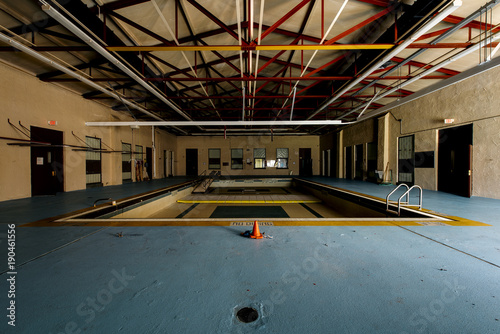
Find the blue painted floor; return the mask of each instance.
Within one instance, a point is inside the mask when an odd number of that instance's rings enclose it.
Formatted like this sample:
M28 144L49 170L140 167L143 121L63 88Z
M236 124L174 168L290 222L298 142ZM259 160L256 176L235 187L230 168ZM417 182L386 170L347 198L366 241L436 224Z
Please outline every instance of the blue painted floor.
M376 226L284 227L262 227L261 232L271 235L272 239L251 240L239 236L245 227L20 227L16 227L16 253L15 298L8 298L8 273L0 275L0 300L4 314L0 323L0 333L289 333L500 333L500 201L482 198L464 198L438 192L424 191L424 208L492 224L491 227L422 226L409 228ZM91 206L95 199L106 197L117 199L183 181L178 178L61 194L54 196L19 200L0 203L0 259L0 271L7 271L7 223L23 223ZM384 198L392 188L368 183L315 177L311 180ZM239 308L248 306L257 309L260 315L258 321L248 324L240 323L234 315ZM11 300L15 301L15 327L8 325L7 309Z

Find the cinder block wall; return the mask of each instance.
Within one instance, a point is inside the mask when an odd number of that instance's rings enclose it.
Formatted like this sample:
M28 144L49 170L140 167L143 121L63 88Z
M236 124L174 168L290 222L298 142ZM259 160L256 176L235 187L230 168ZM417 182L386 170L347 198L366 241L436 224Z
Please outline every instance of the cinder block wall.
M346 146L369 142L374 136L378 137L378 167L382 170L385 161L389 161L389 167L393 172L393 181L397 182L398 137L410 135L415 135L415 152L434 151L436 158L435 168L415 168L415 183L426 189L437 190L439 130L463 125L472 124L473 128L472 181L472 195L500 199L500 151L500 112L498 94L500 90L500 83L497 79L500 75L499 67L473 77L393 109L387 116L378 118L378 127L374 127L373 119L346 128L341 132L343 145L337 151L341 157ZM451 118L456 121L452 125L443 124L446 118ZM384 138L384 126L388 127L387 138ZM383 155L386 150L386 159Z
M132 150L137 145L143 146L145 154L147 147L152 147L152 131L150 127L133 130L129 127L85 127L85 121L134 121L131 117L123 113L117 112L101 104L82 98L79 93L70 91L53 84L43 82L30 74L0 63L0 100L2 101L0 125L0 136L23 139L29 139L7 123L8 119L19 128L19 122L27 128L33 126L62 131L64 144L84 146L74 135L84 140L88 136L100 138L104 149L122 150L122 142L132 144ZM0 201L27 197L31 197L31 185L30 148L8 145L13 140L0 140L0 197ZM86 189L85 161L85 152L75 151L71 148L63 148L64 159L64 191ZM102 154L102 182L104 186L122 184L122 157L120 153ZM156 130L155 141L157 148L156 165L158 178L163 176L163 150L175 151L177 138L161 130ZM58 121L56 126L48 126L48 120Z
M185 175L186 171L186 149L198 149L198 168L199 174L205 170L209 173L208 164L208 149L221 149L221 164L227 163L227 166L222 166L221 171L223 175L291 175L299 175L299 148L311 148L311 157L313 161L313 175L319 175L320 169L319 136L274 136L274 139L269 136L234 136L228 135L226 139L222 136L195 137L191 136L184 136L178 137L177 154L178 169L179 175ZM271 165L268 166L264 169L255 169L253 162L253 148L266 148L266 160L270 163L276 160L276 148L289 148L289 154L288 169L279 169ZM242 148L244 164L243 169L231 169L231 148ZM250 159L251 163L247 165L246 160Z

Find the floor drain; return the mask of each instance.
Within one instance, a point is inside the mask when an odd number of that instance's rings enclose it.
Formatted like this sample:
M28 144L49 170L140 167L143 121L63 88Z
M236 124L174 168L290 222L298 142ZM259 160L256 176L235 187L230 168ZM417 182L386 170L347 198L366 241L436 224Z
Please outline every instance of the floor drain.
M241 309L237 312L237 317L241 322L248 323L253 322L258 319L258 312L254 308L246 307Z

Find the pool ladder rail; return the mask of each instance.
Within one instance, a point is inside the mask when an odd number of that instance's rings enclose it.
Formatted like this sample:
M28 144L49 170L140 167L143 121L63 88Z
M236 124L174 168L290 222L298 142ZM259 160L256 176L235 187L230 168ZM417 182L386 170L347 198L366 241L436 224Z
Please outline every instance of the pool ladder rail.
M419 189L419 202L418 207L420 211L422 208L422 200L423 194L422 189L419 185L414 185L410 187L406 184L402 183L389 193L386 198L386 211L389 212L396 213L400 216L402 206L406 207L415 206L409 204L410 200L409 193L414 189ZM406 191L399 197L397 201L390 201L390 196L397 191L401 187L406 187ZM397 211L388 208L390 204L397 204ZM402 203L402 199L406 196L406 201Z

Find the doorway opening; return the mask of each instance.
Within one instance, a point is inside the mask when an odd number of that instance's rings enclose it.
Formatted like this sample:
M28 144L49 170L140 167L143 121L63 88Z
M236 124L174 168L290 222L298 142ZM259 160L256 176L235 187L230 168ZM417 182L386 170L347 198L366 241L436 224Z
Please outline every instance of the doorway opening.
M345 178L348 179L352 179L353 177L353 168L352 164L353 152L353 147L351 146L347 146L349 147L345 147Z
M54 195L58 192L64 192L64 183L63 146L63 131L53 130L31 126L31 140L46 142L52 145L44 147L34 146L31 147L31 184L32 196ZM53 147L56 145L61 145L61 147Z
M399 137L398 146L398 183L404 183L410 186L414 185L415 156L414 151L414 135L408 135L410 136Z
M189 176L198 176L198 149L186 149L186 175Z
M300 160L299 169L299 175L302 176L312 176L312 163L311 152L311 148L299 148L299 162Z
M471 197L472 193L472 184L471 173L472 169L471 162L471 158L473 143L473 125L472 124L452 128L439 130L438 163L438 190L451 193L462 196Z

